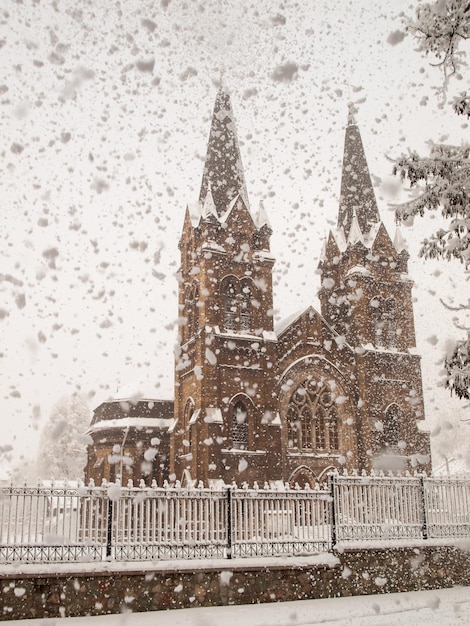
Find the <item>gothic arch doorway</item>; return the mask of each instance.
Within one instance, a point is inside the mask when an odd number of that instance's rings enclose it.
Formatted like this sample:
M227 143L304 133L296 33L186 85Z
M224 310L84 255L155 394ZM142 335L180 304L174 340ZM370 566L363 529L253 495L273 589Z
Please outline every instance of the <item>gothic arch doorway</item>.
M336 473L338 470L338 468L333 466L328 466L330 467L327 467L320 473L318 478L318 482L322 485L326 484L328 480L331 473Z
M314 488L317 481L315 474L311 469L306 466L300 466L291 473L288 483L291 488L295 488L297 484L303 490L307 484L312 490Z

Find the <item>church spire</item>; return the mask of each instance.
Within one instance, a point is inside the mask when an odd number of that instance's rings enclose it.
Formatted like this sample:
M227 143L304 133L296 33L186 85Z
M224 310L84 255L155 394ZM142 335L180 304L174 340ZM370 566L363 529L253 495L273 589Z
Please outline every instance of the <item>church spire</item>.
M340 199L338 217L338 226L343 228L347 240L355 214L358 224L363 234L367 235L373 224L380 222L375 196L360 134L355 118L354 104L349 103L348 122L345 137Z
M201 206L204 204L209 187L219 217L225 213L231 201L239 194L248 207L248 200L236 129L229 95L225 89L221 87L216 97L211 126L199 199Z

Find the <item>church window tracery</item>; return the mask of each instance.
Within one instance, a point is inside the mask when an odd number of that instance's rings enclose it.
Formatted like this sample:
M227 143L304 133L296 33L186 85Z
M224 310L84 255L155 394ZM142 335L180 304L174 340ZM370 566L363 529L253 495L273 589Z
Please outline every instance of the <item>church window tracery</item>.
M371 313L374 323L374 342L376 347L389 348L395 348L397 345L397 331L396 308L396 302L394 298L390 297L385 300L381 296L376 296L370 301Z
M240 450L248 450L248 413L245 404L239 400L233 407L231 432L232 438L232 448Z
M287 424L288 448L307 451L318 450L337 450L339 447L338 416L333 394L330 387L326 382L307 377L295 390L292 394L287 409Z
M251 332L251 324L252 292L250 284L246 281L241 283L240 300L240 331Z
M223 301L223 326L225 331L243 332L248 333L252 332L252 305L254 288L251 280L245 280L239 281L234 277L228 277L223 282L221 288L221 293Z
M236 330L237 308L237 288L235 282L231 280L226 282L223 292L224 304L224 330Z

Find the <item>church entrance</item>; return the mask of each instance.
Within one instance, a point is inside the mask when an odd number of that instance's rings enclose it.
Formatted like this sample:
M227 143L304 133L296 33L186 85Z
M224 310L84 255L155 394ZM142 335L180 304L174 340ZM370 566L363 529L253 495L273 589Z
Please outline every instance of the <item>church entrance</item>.
M317 479L314 472L306 466L301 466L296 468L289 478L289 486L293 489L297 487L297 484L301 489L305 489L307 484L310 489L314 489Z

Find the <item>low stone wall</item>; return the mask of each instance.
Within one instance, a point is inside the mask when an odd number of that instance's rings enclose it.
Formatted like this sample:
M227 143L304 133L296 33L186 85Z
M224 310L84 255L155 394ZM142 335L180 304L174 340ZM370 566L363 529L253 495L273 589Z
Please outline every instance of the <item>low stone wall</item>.
M421 546L389 549L346 549L313 557L293 558L241 559L229 561L205 561L91 564L8 566L0 568L2 613L0 620L109 614L127 611L136 612L198 606L232 605L296 600L442 588L458 585L470 585L470 552L462 548L446 546Z

